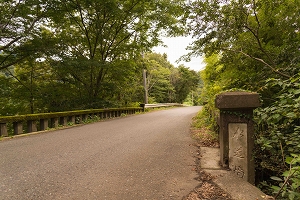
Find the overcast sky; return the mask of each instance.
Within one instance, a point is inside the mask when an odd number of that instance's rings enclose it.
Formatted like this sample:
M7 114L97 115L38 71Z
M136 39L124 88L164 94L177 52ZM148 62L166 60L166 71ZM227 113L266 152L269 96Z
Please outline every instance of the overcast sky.
M191 37L175 37L170 38L162 38L164 42L168 47L166 48L161 46L153 48L153 51L157 53L162 53L160 54L166 53L168 57L168 61L170 61L173 65L177 67L179 64L183 64L187 67L196 71L200 71L200 70L204 69L205 65L203 62L203 58L201 57L191 58L193 59L189 62L184 62L176 63L176 59L177 60L183 55L187 54L188 52L186 48L192 41Z

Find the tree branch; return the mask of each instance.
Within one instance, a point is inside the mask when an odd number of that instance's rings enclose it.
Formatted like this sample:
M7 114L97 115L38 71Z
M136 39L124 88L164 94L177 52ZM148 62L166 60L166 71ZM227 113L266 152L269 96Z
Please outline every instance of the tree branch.
M288 75L283 73L278 70L276 70L273 66L269 64L265 61L263 59L252 56L246 53L241 50L239 51L237 51L237 52L242 54L247 57L251 58L262 63L268 67L274 72L284 77L289 79L290 78L292 77ZM233 51L232 49L231 51Z
M31 87L29 87L25 84L17 77L9 70L7 69L5 70L15 79L28 90L31 91L30 88Z
M25 55L27 56L24 56L18 59L14 60L14 61L2 66L1 66L3 63L4 62L1 63L0 68L0 70L6 69L7 68L15 64L16 64L21 61L27 57L29 57L29 55Z

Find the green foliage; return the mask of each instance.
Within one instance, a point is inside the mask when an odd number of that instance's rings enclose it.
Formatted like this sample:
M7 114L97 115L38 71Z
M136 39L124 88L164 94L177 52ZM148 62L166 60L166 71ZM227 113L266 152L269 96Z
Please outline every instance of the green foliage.
M181 64L178 68L177 75L178 78L173 82L175 93L175 102L182 103L184 102L188 95L191 91L196 90L199 83L200 79L199 75L193 70L191 70L188 68L182 65Z
M173 98L174 88L170 80L170 78L175 69L175 68L171 63L167 61L167 57L163 55L154 53L148 54L146 54L143 61L143 65L147 71L147 86L149 98L149 103L163 103L174 102L175 99Z
M275 194L275 198L277 198L277 196L280 200L282 196L282 199L288 199L292 200L300 198L300 154L296 155L297 154L293 154L289 157L286 157L285 162L289 165L289 169L282 174L283 179L276 176L269 177L273 180L280 182L278 186L273 185L272 188Z
M53 112L69 110L128 106L135 102L141 102L143 98L143 92L141 71L143 68L142 53L150 52L151 48L162 42L160 38L161 34L174 35L182 34L184 30L184 23L181 19L185 2L184 0L169 1L163 0L151 0L146 2L139 0L55 1L34 0L30 1L1 1L0 6L1 17L0 22L0 68L1 72L0 79L1 87L0 92L0 115L8 115L47 112ZM150 92L154 102L175 102L175 90L170 78L175 72L174 67L168 62L166 57L150 55L149 71L153 77L152 86Z
M287 160L289 155L300 155L300 111L300 77L299 75L289 80L282 81L278 79L270 79L266 85L265 90L273 90L277 91L276 96L274 93L274 102L263 108L257 109L256 113L257 129L257 137L256 141L257 145L256 159L257 163L257 169L262 172L264 176L273 176L278 177L282 174L286 174L285 171L289 170L289 166L286 165L284 161ZM274 186L273 189L278 192L278 188ZM287 190L288 184L282 189ZM288 194L286 192L282 195Z
M45 26L50 24L48 20L51 15L57 15L56 4L61 3L55 0L51 1L42 0L22 1L7 0L0 2L0 12L1 16L0 23L0 70L7 69L23 62L24 61L38 59L47 54L51 54L52 53L56 43L61 42L51 35L49 29Z
M214 99L215 95L225 89L226 88L222 88L227 84L222 84L221 74L222 74L220 70L216 70L221 68L222 70L223 66L219 64L219 58L221 58L217 55L215 54L211 56L206 58L205 57L206 68L201 73L201 77L203 81L204 85L201 98L202 98L202 101L207 103L210 108L214 107Z
M59 38L61 42L57 43L55 56L51 55L47 56L59 77L74 89L73 93L77 92L87 108L91 107L116 106L129 103L134 99L141 102L140 97L131 97L131 94L140 93L141 89L137 84L140 78L138 78L142 68L141 61L141 53L149 50L160 42L159 33L164 29L173 33L180 32L180 25L177 17L182 14L182 6L183 1L170 2L162 0L158 1L122 0L95 1L89 2L79 0L75 2L64 1L57 5L61 12L56 16L51 18L51 28L53 36Z
M128 115L124 113L123 113L119 116L122 117L126 117Z
M22 101L21 99L17 100L14 98L14 93L12 92L14 87L13 80L7 77L9 75L7 74L1 74L0 72L0 86L1 84L0 91L0 101L0 117L1 115L3 116L12 115L16 113L21 110L25 110L24 105L26 102Z
M147 85L149 97L149 103L170 103L174 102L181 103L186 99L191 91L196 90L199 82L200 77L195 71L188 68L182 65L176 68L171 64L167 60L166 54L164 55L153 53L149 53L145 55L143 62L143 66L147 69Z
M204 118L205 122L205 126L209 128L210 132L211 131L217 132L217 127L216 120L219 111L215 107L215 101L214 101L217 94L221 92L223 88L220 77L223 66L219 64L219 56L215 54L205 58L206 68L202 71L200 73L201 78L203 82L203 86L199 100L204 106L202 110L202 114L206 116Z
M216 116L211 114L211 113L207 106L203 106L203 107L200 112L199 112L195 118L196 119L193 124L193 127L198 128L204 128L204 127L209 130L210 134L214 136L217 140L217 132L216 121Z
M97 122L100 120L100 117L96 115L92 116L90 114L84 121L83 119L83 123L86 124Z
M203 0L201 1L191 1L188 5L186 14L188 23L189 31L196 39L190 47L191 52L186 56L187 60L191 56L205 54L207 66L201 74L204 84L201 102L207 102L206 107L208 117L215 116L214 98L217 93L234 88L239 88L244 90L260 92L263 107L257 109L255 119L257 123L256 146L255 156L256 160L257 181L267 181L265 185L274 185L270 177L279 177L289 169L285 162L286 158L292 154L299 155L300 132L300 104L299 100L300 90L299 80L300 58L300 36L299 32L300 22L296 13L300 12L300 0L268 0L220 1ZM286 191L294 191L286 185L285 199L289 194L291 199L293 194Z
M202 1L194 1L189 4L187 14L189 22L189 31L197 38L190 48L193 51L187 56L200 55L204 53L208 56L221 53L223 62L226 62L225 69L233 68L243 73L242 70L249 71L254 76L249 76L255 81L264 80L273 76L285 78L289 78L298 72L300 55L298 50L299 44L299 21L295 14L300 12L300 5L298 0L286 1L276 0L268 1L262 0L254 1L250 0L240 1L216 1L204 0ZM257 76L253 72L260 72Z
M194 139L199 140L207 144L209 140L209 143L214 143L218 141L218 135L215 129L217 127L212 127L210 126L215 124L212 121L216 119L213 117L209 118L209 113L205 106L201 109L201 111L197 113L197 114L193 119L192 127L197 129L198 131L199 132L193 135Z

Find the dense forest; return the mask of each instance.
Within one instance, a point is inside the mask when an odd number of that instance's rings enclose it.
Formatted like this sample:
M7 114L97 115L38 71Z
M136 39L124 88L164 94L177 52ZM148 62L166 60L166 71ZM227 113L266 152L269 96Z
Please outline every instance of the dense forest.
M125 0L69 1L59 0L55 1L33 0L31 1L1 1L0 42L0 92L0 115L10 115L32 113L64 111L68 110L130 106L136 106L144 101L143 77L142 73L143 69L147 69L147 87L150 103L159 102L167 103L172 102L182 103L190 92L196 88L200 77L196 72L184 66L175 67L168 62L166 55L151 53L151 48L161 43L161 34L174 35L184 32L183 23L179 21L183 11L183 1L149 1Z
M257 186L278 199L300 199L300 193L300 31L300 0L146 0L55 0L51 1L41 0L22 1L8 0L0 2L0 115L11 115L28 113L51 112L77 109L133 106L143 101L142 70L147 69L147 86L150 102L176 102L181 103L192 96L192 103L197 104L205 103L203 113L207 127L217 131L216 120L218 112L214 104L215 96L221 92L237 90L255 92L260 94L262 106L255 110L256 133L255 138L256 145L255 149L256 175ZM188 47L190 53L181 58L187 60L194 56L205 56L206 68L198 73L185 66L174 66L168 62L167 56L151 52L152 48L162 43L161 36L193 35L194 42Z

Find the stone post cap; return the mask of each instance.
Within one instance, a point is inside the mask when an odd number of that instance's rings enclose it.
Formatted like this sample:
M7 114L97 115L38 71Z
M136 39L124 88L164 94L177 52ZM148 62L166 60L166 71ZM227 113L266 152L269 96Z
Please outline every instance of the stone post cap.
M258 93L244 92L225 92L216 96L215 103L216 107L219 109L223 110L230 109L254 109L260 106L259 94Z

